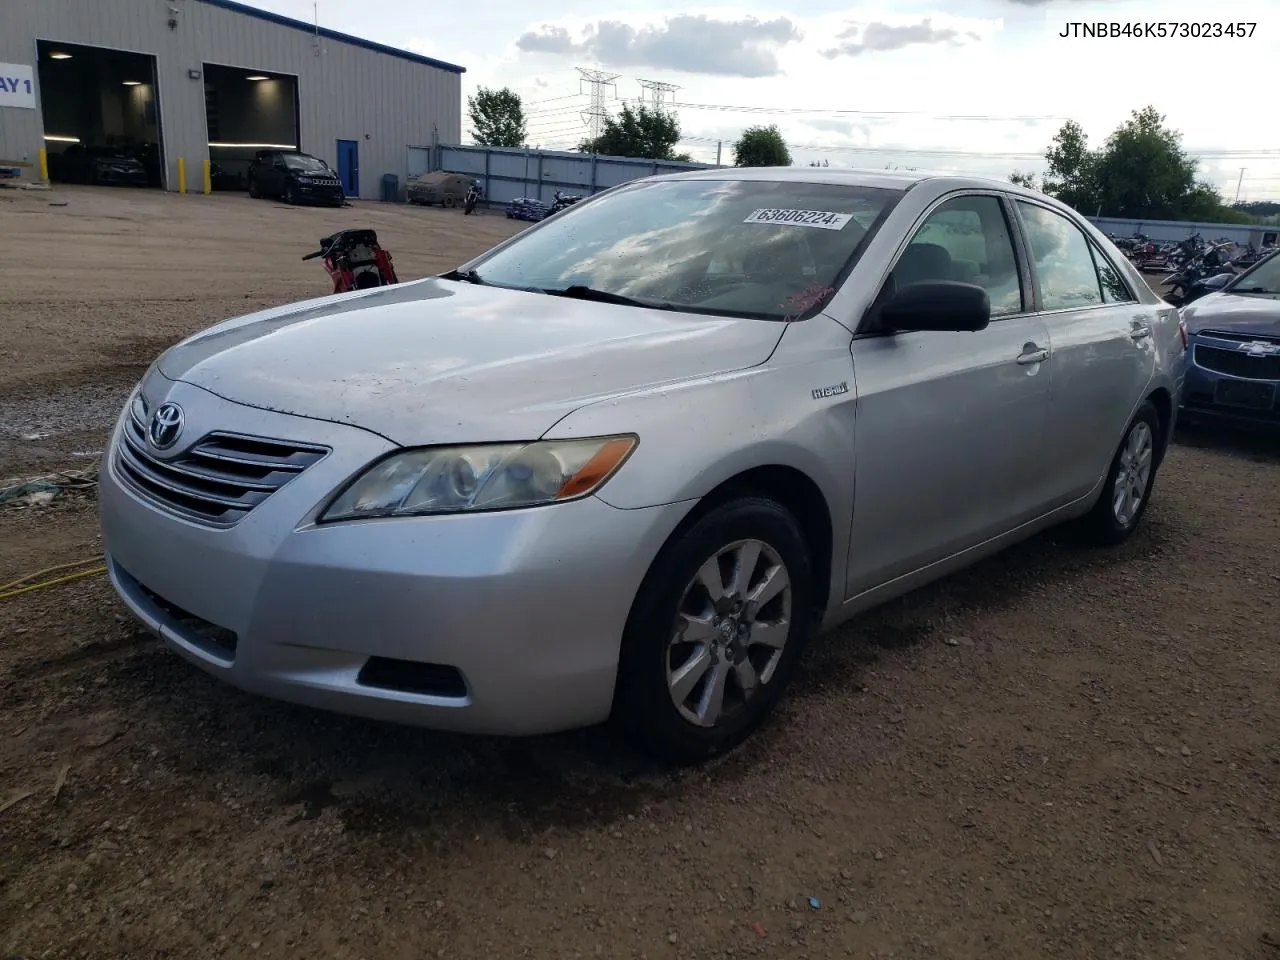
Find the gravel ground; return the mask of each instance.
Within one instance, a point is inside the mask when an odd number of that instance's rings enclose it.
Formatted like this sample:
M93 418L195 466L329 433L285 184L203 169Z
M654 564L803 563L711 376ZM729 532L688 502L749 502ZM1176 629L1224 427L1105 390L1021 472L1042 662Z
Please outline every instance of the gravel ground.
M235 693L187 665L134 628L100 576L0 601L0 957L136 957L549 958L874 957L1007 958L1280 958L1280 560L1280 444L1199 434L1181 438L1164 465L1143 530L1120 550L1085 552L1044 537L879 610L816 642L778 716L744 749L708 767L676 774L651 767L594 731L526 741L457 738L317 713ZM375 226L405 279L448 267L518 228L504 218L364 204L339 211L301 210L234 197L179 197L87 189L50 195L0 195L10 256L0 263L0 475L86 466L130 385L162 346L221 317L325 291L323 271L298 259L318 236L345 223ZM48 506L0 511L0 582L99 551L92 497L69 495Z

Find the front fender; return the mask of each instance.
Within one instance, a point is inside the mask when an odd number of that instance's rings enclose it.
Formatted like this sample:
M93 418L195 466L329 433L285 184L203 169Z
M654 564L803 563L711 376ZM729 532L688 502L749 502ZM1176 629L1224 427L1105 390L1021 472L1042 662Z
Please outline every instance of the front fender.
M855 385L847 330L822 316L789 326L773 356L764 365L727 374L648 389L582 406L555 425L545 436L550 440L636 432L640 445L617 475L608 481L598 496L616 508L635 509L704 497L722 483L749 470L769 466L789 467L807 475L825 496L838 539L847 529L853 502Z

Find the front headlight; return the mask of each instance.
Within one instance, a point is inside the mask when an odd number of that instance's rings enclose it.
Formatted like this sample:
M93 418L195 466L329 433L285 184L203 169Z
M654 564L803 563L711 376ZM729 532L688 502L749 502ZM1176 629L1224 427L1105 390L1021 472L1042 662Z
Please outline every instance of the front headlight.
M529 507L585 497L601 487L619 468L639 443L633 435L600 438L427 448L400 452L374 464L339 494L321 514L319 522L378 517L430 515Z

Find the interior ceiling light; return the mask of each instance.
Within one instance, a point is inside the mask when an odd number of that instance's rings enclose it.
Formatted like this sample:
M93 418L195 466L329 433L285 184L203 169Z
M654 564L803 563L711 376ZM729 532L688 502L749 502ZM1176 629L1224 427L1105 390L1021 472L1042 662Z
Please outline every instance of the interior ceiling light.
M141 81L126 80L128 81L123 81L123 85L128 86L136 86L141 85Z
M250 75L245 79L252 81L265 81L270 79L269 77L262 75Z
M237 149L253 148L262 149L273 149L289 151L297 151L297 145L287 144L255 143L219 142L209 142L208 146L212 148Z
M43 139L46 141L72 143L80 143L80 139L78 137L62 135L45 135Z
M63 52L54 52L50 54L50 58L56 60L65 60L72 59L73 55Z

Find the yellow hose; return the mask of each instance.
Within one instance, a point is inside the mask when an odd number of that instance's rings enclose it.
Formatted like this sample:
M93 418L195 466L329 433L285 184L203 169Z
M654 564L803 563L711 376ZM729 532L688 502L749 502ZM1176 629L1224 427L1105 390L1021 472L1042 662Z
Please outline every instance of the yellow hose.
M100 565L75 573L32 584L21 586L38 577L57 572L83 566L87 563L93 563L97 558L90 559L49 567L35 572L0 586L0 600L4 600L37 590L106 572L106 565Z

